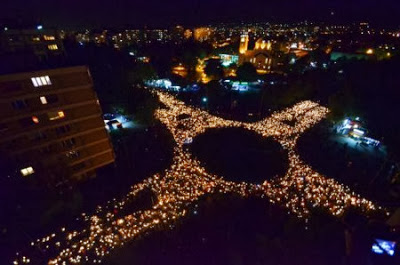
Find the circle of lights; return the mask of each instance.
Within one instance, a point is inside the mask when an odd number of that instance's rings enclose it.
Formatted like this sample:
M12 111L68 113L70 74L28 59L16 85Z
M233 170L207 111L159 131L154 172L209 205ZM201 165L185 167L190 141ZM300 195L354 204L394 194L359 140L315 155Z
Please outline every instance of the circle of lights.
M173 164L162 174L157 174L131 187L131 191L120 200L115 199L108 201L106 205L97 207L93 216L83 213L80 219L87 225L80 231L69 231L64 227L58 232L31 242L31 248L25 251L29 252L40 251L54 257L48 260L47 264L78 264L86 262L101 263L103 258L116 248L155 229L171 229L178 219L188 214L191 205L205 194L218 193L235 193L243 197L256 196L268 199L271 203L280 205L299 218L308 218L311 208L320 207L335 216L342 216L349 207L356 207L366 214L378 211L385 211L383 208L353 192L346 186L322 175L301 160L295 149L297 140L304 131L312 127L327 115L328 109L312 101L303 101L283 111L273 113L270 117L255 123L250 123L228 120L214 116L203 110L188 106L168 93L159 91L152 91L166 107L157 109L155 115L170 131L175 141ZM285 176L266 181L261 185L227 181L221 176L208 173L192 155L184 148L185 144L190 143L193 138L211 128L223 128L226 127L238 127L253 131L265 137L274 137L288 153L289 167ZM157 200L150 210L140 210L122 217L118 216L118 212L123 209L144 189L151 189L157 196ZM21 253L17 253L17 257L14 261L14 265L32 263L31 259ZM285 121L294 122L294 126L287 125Z

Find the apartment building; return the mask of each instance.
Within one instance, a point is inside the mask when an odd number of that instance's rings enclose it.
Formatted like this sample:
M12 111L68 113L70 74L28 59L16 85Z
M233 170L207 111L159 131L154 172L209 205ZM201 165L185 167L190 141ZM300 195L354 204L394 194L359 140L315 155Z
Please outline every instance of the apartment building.
M93 83L88 68L83 66L20 73L0 76L0 154L4 163L11 169L12 173L27 178L32 178L56 185L72 180L81 180L95 175L98 168L114 162L114 155L111 143L102 118L102 111L93 88Z
M59 57L59 55L63 55L65 51L63 43L57 31L53 29L44 29L41 25L36 28L10 29L5 30L3 29L0 33L0 46L3 53L14 53L21 52L34 54L36 56L41 60L48 60L54 57Z

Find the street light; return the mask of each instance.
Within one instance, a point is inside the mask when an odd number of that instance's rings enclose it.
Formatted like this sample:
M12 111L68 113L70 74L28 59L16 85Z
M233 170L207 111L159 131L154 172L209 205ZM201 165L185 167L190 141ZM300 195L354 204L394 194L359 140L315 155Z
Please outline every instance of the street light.
M203 103L207 103L208 100L207 97L203 97L202 100Z

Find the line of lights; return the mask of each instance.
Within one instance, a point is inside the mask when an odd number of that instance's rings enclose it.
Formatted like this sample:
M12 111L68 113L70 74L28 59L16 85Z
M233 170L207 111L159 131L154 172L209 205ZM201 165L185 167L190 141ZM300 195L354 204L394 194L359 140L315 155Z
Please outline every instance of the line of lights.
M93 215L82 214L80 220L84 222L85 228L79 231L69 231L64 227L58 232L32 242L30 252L40 250L51 258L47 264L78 264L84 262L98 263L114 249L144 235L152 230L172 228L178 219L188 214L193 204L203 195L214 193L235 193L243 197L256 196L266 198L273 203L287 208L289 212L300 218L309 218L311 208L317 207L322 208L335 216L342 216L349 207L356 207L366 214L378 211L386 212L381 207L353 192L347 187L334 180L323 176L301 160L295 149L297 140L304 131L310 128L326 116L328 109L310 101L304 101L284 111L273 113L270 117L255 123L249 123L227 120L211 115L205 111L188 106L171 95L160 91L153 91L167 108L159 108L154 115L169 129L176 143L172 166L162 174L157 174L132 187L130 192L120 200L113 199L104 206L98 206ZM265 137L274 137L288 153L289 168L285 176L258 184L230 182L217 175L211 174L183 147L187 141L211 128L223 128L225 127L239 127L256 132ZM120 212L126 208L144 189L150 189L158 198L150 210L140 210L125 216L120 216ZM14 265L30 263L32 259L18 253ZM295 122L294 126L287 125L285 121Z

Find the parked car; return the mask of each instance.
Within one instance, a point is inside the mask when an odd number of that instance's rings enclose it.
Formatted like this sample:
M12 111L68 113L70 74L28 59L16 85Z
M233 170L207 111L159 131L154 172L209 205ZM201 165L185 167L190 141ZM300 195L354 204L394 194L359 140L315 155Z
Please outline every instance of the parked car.
M116 128L121 129L123 128L122 123L115 119L116 120L109 120L111 121L107 122L107 126L108 125L110 130L114 129Z

